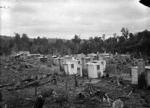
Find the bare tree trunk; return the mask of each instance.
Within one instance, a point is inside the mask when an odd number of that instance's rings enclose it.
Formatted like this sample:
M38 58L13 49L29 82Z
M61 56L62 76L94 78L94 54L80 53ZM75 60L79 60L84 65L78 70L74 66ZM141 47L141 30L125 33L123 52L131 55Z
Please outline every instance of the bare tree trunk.
M68 85L66 80L65 82L65 87L67 91L68 89Z

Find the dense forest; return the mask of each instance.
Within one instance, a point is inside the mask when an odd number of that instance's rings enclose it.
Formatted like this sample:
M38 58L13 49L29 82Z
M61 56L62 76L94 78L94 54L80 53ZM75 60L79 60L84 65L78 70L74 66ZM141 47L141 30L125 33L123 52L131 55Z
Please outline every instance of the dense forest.
M24 33L21 35L17 33L16 32L14 37L3 36L0 36L0 55L9 55L19 51L30 51L30 53L52 54L62 54L60 55L68 54L85 53L83 54L91 53L104 52L113 53L113 54L117 52L121 54L124 53L128 53L132 54L136 56L143 57L150 57L150 31L147 30L140 32L134 34L129 32L130 31L126 28L122 28L121 30L122 34L123 35L119 36L115 33L112 35L114 36L107 39L105 39L105 34L104 34L100 37L96 36L93 38L94 37L90 37L88 40L82 39L77 35L76 35L70 40L58 39L54 39L53 41L44 37L42 38L38 37L33 39L29 38L27 34Z

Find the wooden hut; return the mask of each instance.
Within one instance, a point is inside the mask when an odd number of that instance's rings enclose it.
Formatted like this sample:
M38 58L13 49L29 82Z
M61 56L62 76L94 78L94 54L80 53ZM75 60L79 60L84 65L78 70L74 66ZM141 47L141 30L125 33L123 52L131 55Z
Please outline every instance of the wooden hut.
M73 59L75 60L66 60L63 64L65 73L68 75L79 74L81 77L82 75L82 66L79 60Z
M100 62L92 61L93 62L89 62L87 63L88 77L91 78L96 78L104 76L103 75L103 66Z
M86 62L87 64L90 60L90 57L83 57L82 60L82 69L87 69L87 67Z
M131 76L132 74L131 80L131 84L133 84L137 85L138 83L138 74L139 76L138 72L138 68L139 67L135 66L131 68Z
M146 76L145 80L146 79L147 86L150 87L150 66L146 66L145 69L145 78Z

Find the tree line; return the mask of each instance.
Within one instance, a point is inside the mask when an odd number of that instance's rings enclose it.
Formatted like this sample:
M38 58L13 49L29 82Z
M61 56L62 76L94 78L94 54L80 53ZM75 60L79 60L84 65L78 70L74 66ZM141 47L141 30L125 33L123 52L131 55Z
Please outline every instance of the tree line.
M138 32L134 34L129 32L129 30L128 29L123 27L121 30L122 34L123 35L119 36L115 33L112 35L114 36L107 39L105 39L105 34L103 34L100 38L99 36L91 37L88 39L81 39L79 35L75 35L71 40L58 39L54 40L56 41L50 42L48 38L43 37L43 38L38 37L33 39L29 38L27 34L24 33L21 35L17 33L16 32L14 37L3 36L0 36L0 55L9 55L19 51L30 51L30 53L53 54L62 54L60 55L70 54L85 53L83 54L91 53L95 53L100 52L98 53L106 52L115 54L116 52L120 54L130 53L138 57L150 57L150 31L146 30L142 31L143 32Z

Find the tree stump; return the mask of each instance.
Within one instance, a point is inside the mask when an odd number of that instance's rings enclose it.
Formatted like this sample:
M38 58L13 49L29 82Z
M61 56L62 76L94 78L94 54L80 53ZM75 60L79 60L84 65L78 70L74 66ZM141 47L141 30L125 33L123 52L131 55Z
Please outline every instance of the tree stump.
M34 106L34 108L43 108L43 107L45 100L42 95L39 95L36 100Z

